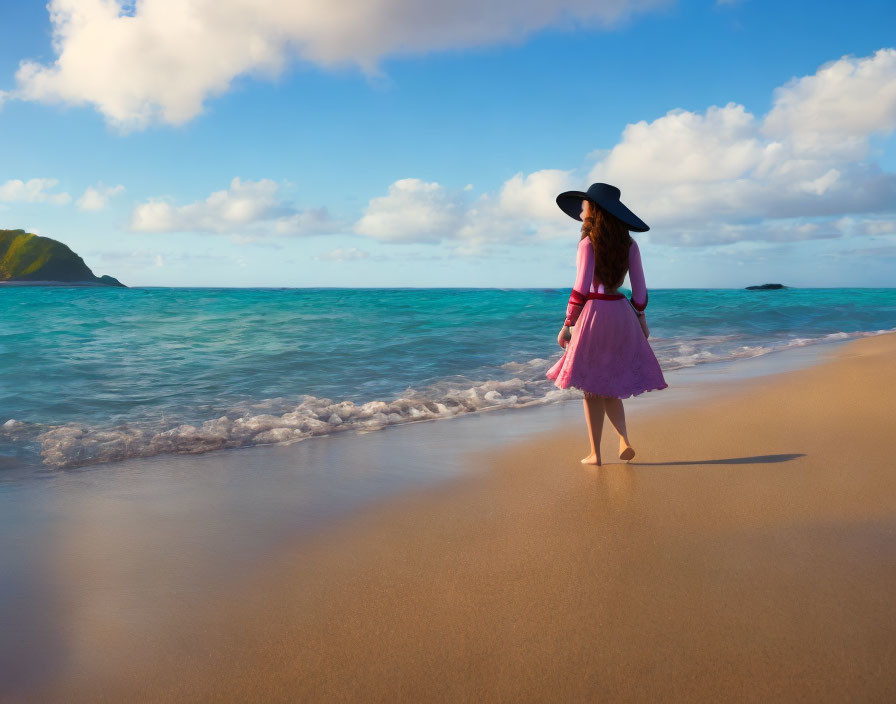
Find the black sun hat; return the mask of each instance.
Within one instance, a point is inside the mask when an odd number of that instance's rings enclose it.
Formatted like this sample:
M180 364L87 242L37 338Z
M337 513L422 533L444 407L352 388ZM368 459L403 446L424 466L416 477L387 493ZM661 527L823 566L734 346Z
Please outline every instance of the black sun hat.
M567 191L558 195L556 199L557 204L567 215L581 222L581 214L582 200L587 199L615 216L620 220L632 231L643 232L648 231L649 227L620 201L621 191L614 186L603 183L593 183L586 192L578 191Z

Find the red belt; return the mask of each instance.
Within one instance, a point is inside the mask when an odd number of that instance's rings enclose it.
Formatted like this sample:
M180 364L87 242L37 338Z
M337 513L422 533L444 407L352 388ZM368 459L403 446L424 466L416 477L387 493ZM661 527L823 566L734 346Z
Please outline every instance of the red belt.
M590 293L585 297L588 299L615 300L625 298L625 295L620 293L611 294L603 293Z

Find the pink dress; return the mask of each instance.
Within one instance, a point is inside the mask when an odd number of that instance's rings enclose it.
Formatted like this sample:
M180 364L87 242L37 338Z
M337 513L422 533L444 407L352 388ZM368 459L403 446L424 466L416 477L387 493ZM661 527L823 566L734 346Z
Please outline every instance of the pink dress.
M579 241L577 253L577 277L568 303L566 323L572 326L571 337L562 356L545 374L559 388L575 387L583 391L610 397L623 398L668 387L658 361L642 330L633 306L642 311L646 308L648 297L639 248L634 239L629 250L629 273L632 290L631 304L622 293L604 291L604 285L594 277L594 254L590 239L586 237Z

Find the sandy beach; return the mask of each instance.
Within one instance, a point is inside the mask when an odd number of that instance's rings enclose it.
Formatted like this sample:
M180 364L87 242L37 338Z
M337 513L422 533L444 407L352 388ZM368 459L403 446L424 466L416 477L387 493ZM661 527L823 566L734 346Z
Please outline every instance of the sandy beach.
M628 463L616 460L617 436L605 420L602 468L580 464L588 449L584 423L533 435L508 447L468 455L477 470L378 502L310 538L289 541L258 568L242 571L162 629L143 632L135 622L132 641L98 668L69 671L28 695L27 701L728 701L883 702L896 700L896 475L893 389L896 384L896 334L848 342L827 361L805 369L747 380L708 400L687 402L629 423L629 438L638 455ZM95 619L96 632L81 635L81 643L102 642L105 614ZM177 601L177 593L153 595Z

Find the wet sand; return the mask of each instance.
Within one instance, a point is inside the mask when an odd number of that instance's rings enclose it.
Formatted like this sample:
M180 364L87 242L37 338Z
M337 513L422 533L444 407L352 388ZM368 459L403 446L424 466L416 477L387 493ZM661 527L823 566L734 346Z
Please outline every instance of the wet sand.
M432 486L417 487L364 509L312 537L287 541L264 561L232 575L163 628L146 629L135 620L131 638L98 668L72 667L26 701L841 701L896 702L896 476L893 390L896 386L896 335L888 334L843 344L828 363L735 384L729 392L639 417L628 433L638 455L628 463L615 459L618 440L605 419L602 468L579 464L588 451L584 422L468 456L474 470ZM101 643L108 622L129 612L111 610L80 621L82 648ZM178 601L176 591L145 596ZM78 560L71 556L73 582Z

